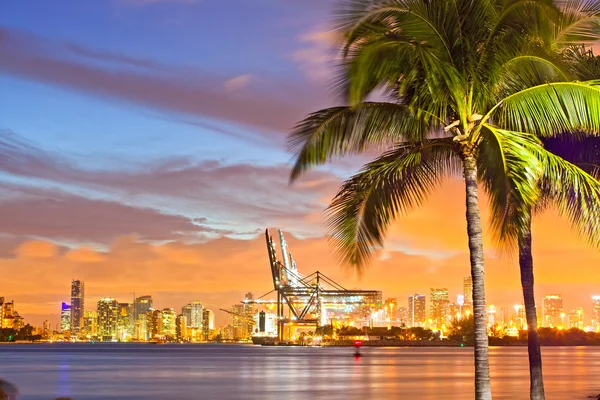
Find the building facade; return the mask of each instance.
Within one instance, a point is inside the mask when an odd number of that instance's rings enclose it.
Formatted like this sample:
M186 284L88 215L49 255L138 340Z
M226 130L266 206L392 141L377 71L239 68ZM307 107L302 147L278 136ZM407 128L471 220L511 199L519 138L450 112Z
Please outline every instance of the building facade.
M115 299L109 298L105 298L98 301L97 305L98 323L98 337L103 341L111 341L116 339L119 303Z
M449 311L449 294L447 288L442 288L438 289L434 288L430 288L430 318L432 321L432 326L439 329L443 327L448 321Z
M409 323L410 327L423 327L426 321L426 302L425 295L415 294L408 297L408 315Z
M71 313L70 330L72 335L77 336L81 333L82 324L85 310L84 305L84 282L80 280L72 280L71 289L71 301L70 305Z
M560 295L546 295L543 300L543 306L542 327L555 327L564 326L564 322L563 303L562 299Z
M66 333L70 332L71 326L71 307L68 303L62 302L61 309L61 316L60 325L61 333L65 334Z

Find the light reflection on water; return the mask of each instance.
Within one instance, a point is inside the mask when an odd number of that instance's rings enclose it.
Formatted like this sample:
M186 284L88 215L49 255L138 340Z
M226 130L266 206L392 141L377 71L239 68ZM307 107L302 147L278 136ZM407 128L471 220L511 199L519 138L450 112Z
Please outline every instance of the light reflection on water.
M364 348L363 357L355 358L351 348L266 347L238 345L165 345L119 344L42 344L0 346L0 377L17 384L21 391L20 400L47 400L60 396L69 396L77 400L121 399L179 399L262 399L266 400L295 399L411 399L420 400L473 398L473 354L470 348ZM600 347L547 347L542 349L547 397L551 399L581 399L600 393ZM494 399L528 399L527 349L523 347L490 348L490 358Z

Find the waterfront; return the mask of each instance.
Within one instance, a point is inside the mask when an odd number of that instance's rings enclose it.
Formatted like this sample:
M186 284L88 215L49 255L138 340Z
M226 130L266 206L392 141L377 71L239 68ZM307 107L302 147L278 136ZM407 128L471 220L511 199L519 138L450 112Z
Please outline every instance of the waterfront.
M0 377L17 384L22 392L18 400L47 400L60 396L69 396L76 400L122 399L266 399L377 399L396 398L421 400L473 398L473 361L471 348L369 348L363 350L364 357L355 359L350 348L270 347L243 345L177 345L119 344L54 344L0 346ZM600 347L544 347L543 351L546 388L549 399L581 399L600 393ZM490 358L494 399L528 399L527 347L490 348Z

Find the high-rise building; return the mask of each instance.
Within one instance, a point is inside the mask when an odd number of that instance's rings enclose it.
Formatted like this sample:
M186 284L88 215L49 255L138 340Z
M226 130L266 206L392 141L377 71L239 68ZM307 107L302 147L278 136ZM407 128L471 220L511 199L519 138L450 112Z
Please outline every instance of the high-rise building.
M176 338L176 323L177 313L171 308L166 308L162 310L162 316L161 335L163 335L172 338Z
M178 340L183 340L187 339L187 330L188 324L186 320L186 315L185 317L182 313L176 317L176 336Z
M558 295L546 295L543 300L543 309L542 326L547 327L553 327L564 326L564 318L562 298Z
M593 329L596 331L600 331L600 295L595 295L593 296L592 297L592 309Z
M392 321L396 321L398 317L398 303L397 298L389 298L387 299L386 299L384 304L385 308L386 316L388 319Z
M0 297L0 328L3 328L4 310L4 297Z
M252 332L252 326L249 322L246 315L246 309L245 304L236 304L231 307L232 315L231 313L232 322L231 324L233 328L234 334L234 339L238 340L241 339L247 339L251 336Z
M182 307L182 315L186 317L186 322L188 327L197 328L201 328L203 323L203 312L204 308L202 304L198 301L194 301L187 304Z
M522 304L518 304L514 306L515 311L514 320L514 325L517 329L522 330L527 329L527 322L526 317L525 306Z
M61 320L60 325L62 334L63 333L70 332L71 326L71 307L68 303L62 302L61 309Z
M203 323L202 334L203 332L202 340L207 341L208 341L210 337L212 332L215 328L214 318L214 314L211 310L205 309L203 311Z
M582 307L578 307L570 311L569 318L569 327L571 328L575 328L583 330L584 328L584 314L583 309Z
M463 278L463 295L464 297L463 312L469 311L468 312L472 313L473 309L473 288L472 277L468 276Z
M144 315L153 308L153 303L152 296L148 295L143 296L135 298L134 311L134 316L137 320L141 315Z
M98 336L103 341L111 341L116 339L117 321L118 317L119 303L112 298L103 298L97 302L98 326Z
M71 310L71 319L70 324L71 328L70 330L72 335L77 336L81 333L82 324L84 315L84 282L80 280L72 280L71 289L71 302L70 306Z
M443 288L439 289L431 288L430 293L431 298L430 301L430 317L432 321L434 327L440 328L448 322L449 308L449 297L447 288Z
M94 337L98 335L98 317L97 312L92 310L87 310L89 311L85 311L83 320L82 329L82 334L90 338Z
M132 304L126 303L119 303L118 306L117 326L116 329L117 339L121 341L125 341L130 340L133 336L134 332L133 331L133 312L134 308Z
M422 327L426 320L426 304L425 295L415 294L408 297L408 315L409 325L412 327Z
M51 338L52 334L51 325L49 320L45 320L43 323L42 336L42 338L46 340Z

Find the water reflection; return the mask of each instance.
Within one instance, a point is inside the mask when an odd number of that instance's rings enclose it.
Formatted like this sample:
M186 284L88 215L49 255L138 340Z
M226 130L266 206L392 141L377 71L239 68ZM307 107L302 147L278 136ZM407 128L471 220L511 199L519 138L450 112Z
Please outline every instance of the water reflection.
M76 400L103 400L108 398L161 400L165 398L190 399L206 398L231 399L345 399L401 398L420 400L473 398L473 351L467 348L361 348L361 357L355 357L353 348L289 348L219 345L92 345L52 345L0 347L0 376L19 385L22 400L44 400L60 396L69 396ZM563 399L581 399L600 393L600 348L542 348L548 398ZM490 348L490 359L494 399L528 399L527 348Z

